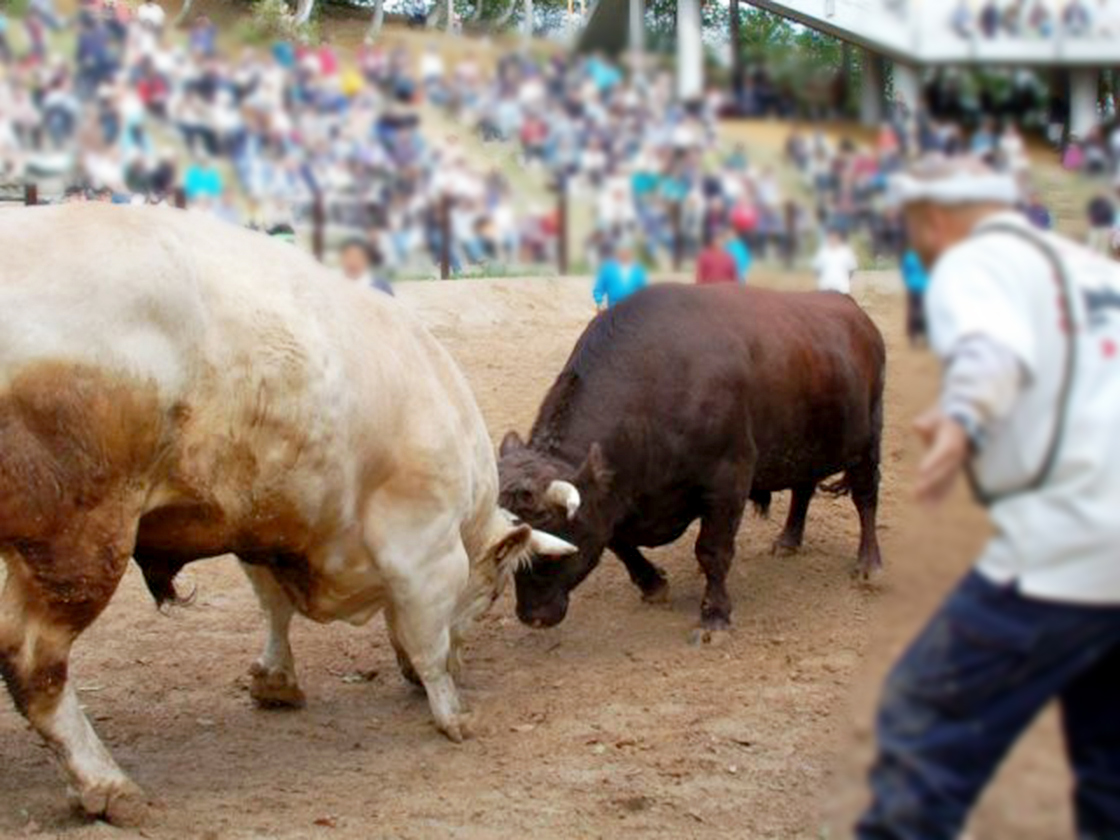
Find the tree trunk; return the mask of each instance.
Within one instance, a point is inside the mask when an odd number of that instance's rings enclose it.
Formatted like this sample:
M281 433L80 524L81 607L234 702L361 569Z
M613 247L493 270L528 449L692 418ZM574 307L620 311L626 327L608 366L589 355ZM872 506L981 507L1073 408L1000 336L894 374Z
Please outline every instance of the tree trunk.
M442 4L438 2L436 2L427 16L425 24L427 28L436 28L442 19L444 8Z
M454 20L455 16L454 9L454 0L447 0L447 12L446 31L451 34L454 30Z
M513 17L518 5L517 0L508 0L506 7L502 13L491 23L492 29L499 30L505 27Z
M181 8L173 22L171 27L179 27L185 22L191 10L193 4L193 0L183 0Z
M531 39L533 34L534 20L534 9L533 0L525 0L524 6L525 12L525 19L523 22L523 38L527 41Z
M298 26L302 26L308 23L314 11L316 0L299 0L295 18L295 22Z
M483 0L475 0L475 7L470 18L470 23L478 23L482 18L484 7Z
M731 71L732 89L735 95L737 105L741 102L744 84L743 67L742 59L741 26L739 0L730 0L730 36L731 58Z
M374 41L379 35L384 21L384 0L374 0L374 9L371 23L366 35L366 41Z

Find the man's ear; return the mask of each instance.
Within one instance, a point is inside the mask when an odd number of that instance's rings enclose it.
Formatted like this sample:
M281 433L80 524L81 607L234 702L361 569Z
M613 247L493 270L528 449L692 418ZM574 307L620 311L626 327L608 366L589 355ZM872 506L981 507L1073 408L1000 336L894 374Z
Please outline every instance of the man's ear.
M576 477L577 483L585 487L593 486L603 490L608 489L615 475L608 465L599 443L595 442L590 446L588 454Z
M503 457L524 448L524 443L519 434L515 431L511 431L506 434L501 443L499 449L499 456Z

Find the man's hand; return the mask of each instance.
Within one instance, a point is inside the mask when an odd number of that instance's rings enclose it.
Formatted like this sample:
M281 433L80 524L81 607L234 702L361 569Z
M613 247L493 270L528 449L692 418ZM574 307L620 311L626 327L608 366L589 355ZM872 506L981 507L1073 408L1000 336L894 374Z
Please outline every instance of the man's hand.
M947 496L954 482L970 455L970 441L965 428L956 420L944 414L940 409L935 407L919 417L914 424L914 428L928 448L919 468L915 489L915 495L918 501L927 504L937 504Z

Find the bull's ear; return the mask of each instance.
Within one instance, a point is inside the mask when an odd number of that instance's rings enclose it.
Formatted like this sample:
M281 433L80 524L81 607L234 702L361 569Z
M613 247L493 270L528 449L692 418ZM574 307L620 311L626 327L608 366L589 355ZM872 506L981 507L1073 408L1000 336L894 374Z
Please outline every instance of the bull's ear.
M583 486L596 486L602 489L609 488L614 475L607 462L599 443L595 442L591 445L587 456L577 475L577 482Z
M495 562L498 567L507 566L517 567L532 560L532 550L533 530L529 525L521 524L508 531L501 539L494 548Z
M504 457L509 454L524 448L524 443L519 434L515 431L511 431L506 434L501 443L499 449L499 453L500 457Z

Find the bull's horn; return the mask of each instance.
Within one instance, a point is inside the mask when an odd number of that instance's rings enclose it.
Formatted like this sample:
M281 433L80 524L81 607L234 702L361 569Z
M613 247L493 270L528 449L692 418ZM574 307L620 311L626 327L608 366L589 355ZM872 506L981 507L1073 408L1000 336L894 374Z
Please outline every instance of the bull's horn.
M581 503L581 497L576 487L568 482L558 480L551 482L546 492L546 500L551 503L565 508L569 520L573 519L578 511Z
M534 553L538 555L555 557L568 555L578 552L577 547L557 537L541 531L533 530L530 545Z

